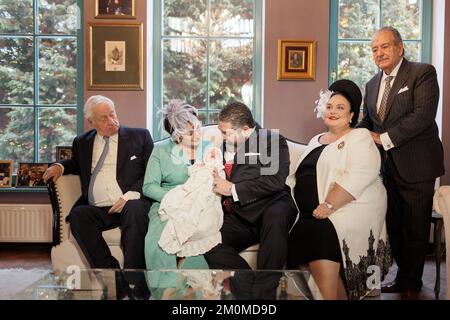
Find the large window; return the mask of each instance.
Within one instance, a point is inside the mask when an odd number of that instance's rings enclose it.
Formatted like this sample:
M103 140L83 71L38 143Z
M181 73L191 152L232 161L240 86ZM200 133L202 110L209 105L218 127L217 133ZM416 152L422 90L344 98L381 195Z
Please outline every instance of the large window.
M14 159L16 169L18 162L55 162L55 146L60 145L70 145L77 132L78 105L82 98L79 93L81 84L80 65L81 24L80 9L78 0L0 0L0 159Z
M330 82L345 78L353 80L363 89L366 82L372 78L378 70L372 59L372 55L370 45L372 37L376 30L384 26L392 26L398 29L404 40L406 58L412 61L431 62L431 26L432 0L331 0L330 51Z
M156 139L163 135L158 111L171 99L181 99L193 105L199 109L203 124L217 123L218 112L230 101L235 100L243 101L251 108L256 119L260 120L261 96L261 56L262 0L166 0L162 1L154 1L155 22L154 27L154 113L153 134Z

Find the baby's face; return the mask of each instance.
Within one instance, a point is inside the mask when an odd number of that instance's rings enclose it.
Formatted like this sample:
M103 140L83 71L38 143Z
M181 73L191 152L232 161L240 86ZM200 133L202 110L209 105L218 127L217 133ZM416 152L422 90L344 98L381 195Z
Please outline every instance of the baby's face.
M209 150L205 156L205 163L217 163L222 161L222 157L220 149L214 147Z

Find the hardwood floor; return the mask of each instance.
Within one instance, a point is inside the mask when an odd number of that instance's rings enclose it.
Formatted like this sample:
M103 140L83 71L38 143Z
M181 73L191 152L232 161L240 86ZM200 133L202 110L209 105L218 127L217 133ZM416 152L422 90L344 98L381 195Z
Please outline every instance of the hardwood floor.
M0 269L16 268L31 269L37 268L38 269L52 269L50 251L46 250L40 250L34 249L32 250L0 250Z
M429 256L426 261L423 275L422 279L423 283L423 287L420 294L420 300L435 300L435 296L434 289L435 285L436 269L434 256ZM446 273L445 256L443 256L441 261L440 268L440 289L439 300L446 300ZM383 294L376 299L385 300L400 300L400 294ZM390 271L386 278L386 283L395 279L397 267L393 266Z
M31 269L35 268L42 269L51 269L51 258L49 250L34 250L0 250L0 269L15 268ZM434 258L433 256L429 256L426 261L423 278L423 283L424 285L420 296L422 300L434 300L435 296L434 291L436 270ZM446 295L446 275L445 256L443 256L441 264L441 288L439 298L440 300L444 300ZM400 294L381 294L381 296L367 299L384 300L400 300ZM394 265L386 278L386 281L390 281L394 279L396 272L396 268Z

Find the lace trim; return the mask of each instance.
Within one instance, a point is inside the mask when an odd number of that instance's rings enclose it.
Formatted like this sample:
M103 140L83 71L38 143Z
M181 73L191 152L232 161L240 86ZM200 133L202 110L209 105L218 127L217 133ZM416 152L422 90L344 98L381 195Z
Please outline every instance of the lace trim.
M218 244L222 242L221 232L218 233L196 241L189 241L180 246L176 241L170 241L170 238L165 241L161 238L158 243L163 250L170 254L175 254L179 257L184 257L195 256L203 254L207 252Z

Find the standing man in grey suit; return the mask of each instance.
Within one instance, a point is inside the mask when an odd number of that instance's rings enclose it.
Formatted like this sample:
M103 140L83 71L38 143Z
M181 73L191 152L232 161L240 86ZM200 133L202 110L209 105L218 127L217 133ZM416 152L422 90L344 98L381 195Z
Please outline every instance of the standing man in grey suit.
M404 47L400 33L392 27L384 27L376 32L372 40L372 50L374 62L382 70L366 84L366 91L364 99L364 117L358 126L371 130L375 142L379 145L383 158L382 170L388 195L387 229L394 257L399 268L395 281L382 288L382 292L400 292L403 299L417 299L422 286L422 277L429 236L435 180L444 173L443 160L443 149L438 134L438 129L435 119L439 98L439 90L435 68L429 64L410 62L404 57Z

